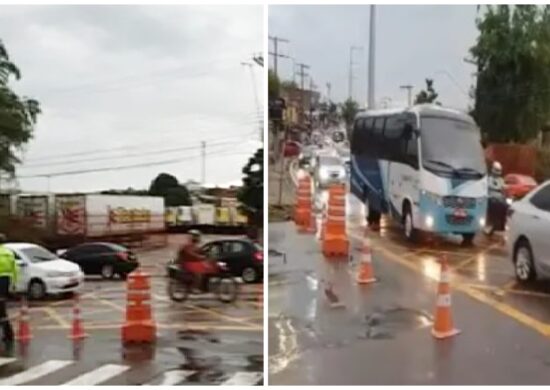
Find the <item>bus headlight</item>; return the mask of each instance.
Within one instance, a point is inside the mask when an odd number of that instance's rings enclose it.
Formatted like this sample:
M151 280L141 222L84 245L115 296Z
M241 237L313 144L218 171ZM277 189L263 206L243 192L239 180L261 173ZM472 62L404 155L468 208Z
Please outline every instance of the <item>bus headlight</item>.
M431 229L433 227L434 221L433 217L431 215L427 215L425 219L425 223L426 227Z
M486 222L484 217L480 217L479 219L479 223L480 227L483 227L481 228L485 227L485 224Z

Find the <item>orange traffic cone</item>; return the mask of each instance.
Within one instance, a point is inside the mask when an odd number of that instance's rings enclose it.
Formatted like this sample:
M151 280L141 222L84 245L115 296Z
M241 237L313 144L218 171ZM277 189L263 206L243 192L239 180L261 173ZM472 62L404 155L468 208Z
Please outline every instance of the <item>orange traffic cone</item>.
M366 236L364 245L362 249L361 260L359 267L359 271L356 278L357 283L362 284L366 284L371 283L376 281L373 271L372 264L372 256L370 246L370 239Z
M438 285L437 302L436 306L435 319L432 330L432 334L435 338L440 339L451 337L461 332L453 326L451 307L450 282L449 272L446 255L441 260L441 267L440 280Z
M26 297L22 297L21 301L21 305L19 318L18 329L15 339L21 342L27 342L32 339L32 335L30 330L28 308Z
M156 331L157 327L152 315L150 285L150 275L142 271L139 268L128 275L127 284L127 295L126 318L121 330L121 338L123 344L138 342L146 342L151 343L156 340Z
M73 317L72 326L69 338L75 340L79 340L88 336L85 334L82 322L80 306L79 293L75 291L74 295L73 310Z

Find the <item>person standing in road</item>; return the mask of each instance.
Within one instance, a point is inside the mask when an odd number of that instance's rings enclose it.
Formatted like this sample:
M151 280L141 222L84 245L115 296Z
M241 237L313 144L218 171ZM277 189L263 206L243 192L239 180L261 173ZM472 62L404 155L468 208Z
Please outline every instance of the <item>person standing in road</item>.
M6 244L6 236L0 232L0 320L3 333L3 340L6 344L14 342L14 334L12 326L8 316L6 307L9 293L12 288L14 291L18 277L18 269L14 255L9 249L5 248L3 244Z

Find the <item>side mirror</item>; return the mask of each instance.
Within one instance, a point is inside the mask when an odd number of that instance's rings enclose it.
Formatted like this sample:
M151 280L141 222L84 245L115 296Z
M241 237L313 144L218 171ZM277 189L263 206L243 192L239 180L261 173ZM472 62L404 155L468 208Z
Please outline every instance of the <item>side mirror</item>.
M27 267L27 263L22 261L23 260L16 260L16 263L18 267Z

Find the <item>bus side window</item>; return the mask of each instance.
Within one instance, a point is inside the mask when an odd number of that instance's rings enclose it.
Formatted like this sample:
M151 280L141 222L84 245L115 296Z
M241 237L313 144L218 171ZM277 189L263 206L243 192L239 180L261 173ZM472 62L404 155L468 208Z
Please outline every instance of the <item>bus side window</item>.
M403 131L404 125L404 121L402 117L398 115L392 115L392 116L387 117L383 134L383 144L381 145L381 149L384 154L384 158L391 161L400 161L400 148L401 138Z
M370 134L370 144L371 146L370 150L370 154L374 157L379 158L384 158L384 151L382 150L384 146L383 134L385 122L385 117L377 117L374 121L374 125Z

